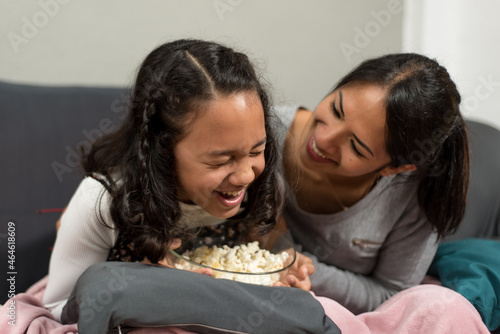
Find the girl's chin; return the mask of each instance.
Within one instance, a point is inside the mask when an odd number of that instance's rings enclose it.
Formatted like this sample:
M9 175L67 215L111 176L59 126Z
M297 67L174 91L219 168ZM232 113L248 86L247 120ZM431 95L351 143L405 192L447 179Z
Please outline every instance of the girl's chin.
M239 211L246 191L244 189L241 193L236 196L232 197L225 196L219 193L215 192L214 196L209 198L205 198L205 201L199 201L197 204L203 208L207 212L214 217L222 219L227 219L232 217L236 215Z
M217 218L224 219L228 219L234 216L238 213L240 206L238 205L239 206L235 207L222 211L223 210L211 210L209 211L207 210L208 213Z

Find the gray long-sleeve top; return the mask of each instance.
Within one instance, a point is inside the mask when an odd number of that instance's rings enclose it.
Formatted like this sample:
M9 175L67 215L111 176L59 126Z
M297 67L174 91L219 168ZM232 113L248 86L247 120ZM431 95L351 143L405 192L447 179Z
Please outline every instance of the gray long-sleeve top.
M293 193L287 183L287 199L284 214L288 227L296 244L303 254L311 257L316 268L315 273L311 276L312 290L318 295L332 298L356 314L373 310L391 296L403 289L419 284L425 275L437 248L437 236L418 202L416 182L409 183L404 175L383 177L373 189L362 199L348 209L334 214L313 214L306 212L299 207ZM277 113L287 130L293 119L297 107L277 108ZM284 133L280 133L280 139L284 139Z

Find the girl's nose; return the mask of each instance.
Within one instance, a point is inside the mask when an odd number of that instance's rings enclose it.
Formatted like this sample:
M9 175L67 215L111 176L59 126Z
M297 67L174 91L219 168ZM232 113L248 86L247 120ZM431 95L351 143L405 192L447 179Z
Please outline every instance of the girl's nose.
M251 183L255 178L255 173L253 169L253 165L248 161L240 162L235 165L235 170L228 176L228 180L232 185L241 186L245 186Z

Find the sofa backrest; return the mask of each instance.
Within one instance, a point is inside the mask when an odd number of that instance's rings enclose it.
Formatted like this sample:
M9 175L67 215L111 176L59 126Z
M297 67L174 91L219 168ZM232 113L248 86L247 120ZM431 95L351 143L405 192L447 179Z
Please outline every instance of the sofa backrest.
M475 237L478 238L500 238L500 131L492 126L477 121L467 120L471 159L470 162L470 178L465 216L455 234L447 236L446 240L456 240Z
M9 291L12 285L7 286L6 275L15 277L15 293L23 292L32 284L47 274L49 257L55 238L55 225L60 215L58 211L51 213L49 209L58 209L66 206L83 175L78 168L77 149L79 145L89 145L102 135L115 129L121 122L126 112L127 101L127 90L118 88L54 87L41 87L0 82L0 169L5 186L0 193L0 255L1 266L7 266L0 275L0 291ZM9 269L8 256L9 247L15 249L13 267ZM15 246L9 246L9 234L15 232ZM6 302L7 294L1 294L0 303ZM36 214L42 210L49 213Z

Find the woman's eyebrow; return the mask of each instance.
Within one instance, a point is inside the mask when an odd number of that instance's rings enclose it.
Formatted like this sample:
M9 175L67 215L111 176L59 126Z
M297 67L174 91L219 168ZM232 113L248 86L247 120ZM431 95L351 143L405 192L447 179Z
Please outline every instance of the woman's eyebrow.
M353 135L356 141L363 147L373 156L375 156L374 155L371 149L363 142L353 133ZM344 118L345 118L345 114L343 108L343 95L341 90L339 90L339 101L340 109Z
M353 133L353 135L356 141L362 146L373 156L374 156L374 155L371 149L364 143Z
M343 95L341 90L339 90L339 102L340 108L343 118L345 118L345 114L343 108Z
M236 150L218 150L220 151L215 150L215 151L208 152L207 155L211 157L224 156L232 155L232 154L236 153ZM267 140L267 138L264 138L254 145L251 149L252 150L256 148L265 144Z

